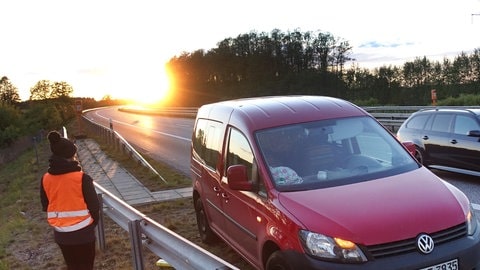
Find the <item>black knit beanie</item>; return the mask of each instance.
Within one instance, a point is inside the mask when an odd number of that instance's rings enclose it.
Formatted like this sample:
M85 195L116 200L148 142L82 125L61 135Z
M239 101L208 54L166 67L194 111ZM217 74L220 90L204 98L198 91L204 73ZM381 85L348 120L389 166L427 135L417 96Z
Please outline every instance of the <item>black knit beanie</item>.
M74 143L73 143L67 139L62 137L60 133L56 131L51 131L48 135L48 139L50 143L50 148L52 153L55 155L65 158L72 158L75 154L77 152L77 148Z

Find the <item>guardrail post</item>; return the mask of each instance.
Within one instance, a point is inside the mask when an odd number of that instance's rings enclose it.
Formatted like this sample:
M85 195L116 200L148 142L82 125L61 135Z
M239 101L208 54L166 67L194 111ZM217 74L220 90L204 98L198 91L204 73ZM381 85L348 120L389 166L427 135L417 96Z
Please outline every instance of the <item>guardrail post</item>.
M97 234L99 249L102 251L106 250L105 249L105 232L104 227L105 229L104 222L103 202L103 198L102 193L98 193L97 195L99 202L100 208L99 215L99 219L97 225Z
M120 151L121 149L121 144L122 144L119 138L115 137L115 149L116 151Z
M139 270L143 270L144 269L144 265L142 251L142 242L140 224L140 220L131 220L133 221L128 221L128 227L130 236L131 246L132 255L133 269Z
M113 146L114 142L114 138L112 137L114 137L111 131L112 130L106 129L105 130L108 136L107 137L107 143L109 146Z

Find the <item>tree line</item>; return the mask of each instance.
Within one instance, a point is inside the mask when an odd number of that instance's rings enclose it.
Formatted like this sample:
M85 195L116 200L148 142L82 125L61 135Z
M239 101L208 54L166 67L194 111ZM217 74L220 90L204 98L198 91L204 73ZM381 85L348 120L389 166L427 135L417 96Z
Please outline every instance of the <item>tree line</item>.
M352 49L348 41L325 32L299 31L285 32L275 29L269 33L252 32L239 35L235 38L227 38L219 42L216 48L207 51L201 50L186 52L172 58L167 64L167 69L173 76L173 91L178 104L197 106L204 103L233 98L270 95L305 94L334 96L350 100L359 104L380 105L427 105L430 101L430 90L435 89L440 98L457 97L461 94L471 94L478 93L480 81L480 49L474 49L472 54L462 53L452 60L445 58L441 61L432 61L425 57L418 57L400 67L391 65L370 69L359 67L351 57ZM354 63L347 69L347 63Z
M91 98L72 98L73 91L73 87L66 82L54 82L47 80L39 80L30 90L30 96L28 101L21 102L17 89L5 75L0 81L0 148L6 147L22 136L35 134L42 130L45 131L56 129L66 124L76 116L74 105L75 100L81 100L84 109L118 104L118 102L107 99L98 102Z
M352 57L352 47L349 42L328 32L314 31L302 32L297 30L286 33L274 28L270 33L253 31L220 41L215 48L183 53L170 59L166 66L172 78L171 97L164 105L177 106L199 106L206 103L234 98L273 95L286 95L297 94L333 96L343 98L362 106L387 105L427 105L431 104L430 93L432 89L436 90L440 105L480 105L480 48L474 49L472 53L461 53L452 60L445 58L441 61L432 61L425 57L418 57L400 66L383 66L373 69L361 68ZM73 93L73 88L66 82L38 81L30 90L29 101L21 102L17 89L5 75L0 80L0 147L7 145L20 136L40 130L57 128L75 117ZM87 97L81 98L84 109L102 106L122 104L123 100L112 100L108 97L100 101ZM345 65L354 62L349 68Z

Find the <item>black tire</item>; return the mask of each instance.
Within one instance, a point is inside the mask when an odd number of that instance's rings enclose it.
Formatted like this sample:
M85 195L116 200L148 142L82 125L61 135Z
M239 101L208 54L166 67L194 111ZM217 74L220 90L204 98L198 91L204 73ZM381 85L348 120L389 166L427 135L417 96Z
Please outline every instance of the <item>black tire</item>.
M201 239L203 243L210 244L215 243L218 239L214 232L211 229L209 225L208 219L204 210L203 201L199 198L198 198L195 203L195 208L197 225L199 233Z
M423 150L421 149L417 146L416 145L415 152L415 157L419 163L423 164L424 165L425 165L424 161L424 157Z
M282 251L278 250L271 254L267 261L266 266L266 270L292 270L294 269L289 263L284 255Z

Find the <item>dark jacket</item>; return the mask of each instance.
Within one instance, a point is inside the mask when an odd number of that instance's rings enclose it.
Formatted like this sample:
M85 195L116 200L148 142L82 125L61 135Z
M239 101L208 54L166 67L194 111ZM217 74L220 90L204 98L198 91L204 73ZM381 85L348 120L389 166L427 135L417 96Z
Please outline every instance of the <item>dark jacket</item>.
M94 187L92 178L88 175L84 173L82 179L82 193L88 209L94 221L92 224L80 230L71 232L58 232L54 230L55 241L60 244L67 245L72 245L88 243L95 240L95 233L94 229L99 219L99 201ZM48 174L59 175L71 172L82 170L78 161L73 161L54 155L53 154L49 160ZM40 197L42 205L42 210L46 212L48 207L49 202L43 186L43 176L40 183Z

